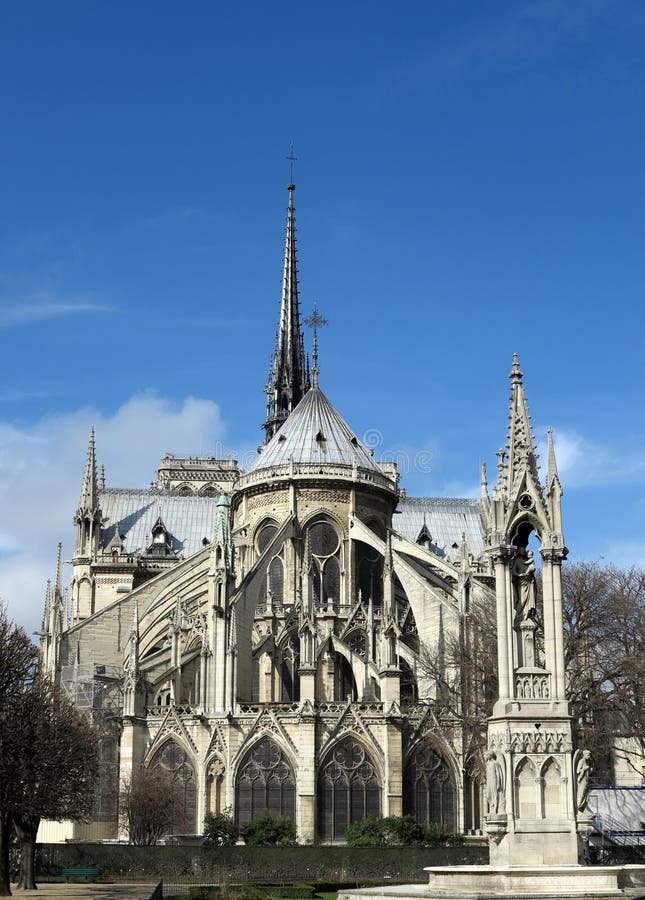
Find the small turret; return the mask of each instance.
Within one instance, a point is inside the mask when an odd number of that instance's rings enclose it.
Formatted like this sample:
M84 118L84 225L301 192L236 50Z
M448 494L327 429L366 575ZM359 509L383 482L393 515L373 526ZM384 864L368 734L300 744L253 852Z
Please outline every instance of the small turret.
M230 525L230 505L228 495L222 491L217 501L213 542L211 546L211 555L210 564L211 572L224 572L230 575L233 571L233 546Z

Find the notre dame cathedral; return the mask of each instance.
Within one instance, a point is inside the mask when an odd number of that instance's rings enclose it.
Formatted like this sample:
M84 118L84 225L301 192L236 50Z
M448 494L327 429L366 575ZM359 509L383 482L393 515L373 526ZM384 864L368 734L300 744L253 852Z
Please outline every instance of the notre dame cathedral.
M164 457L149 488L112 488L96 467L101 435L91 434L76 513L70 592L62 584L60 546L57 573L46 595L40 658L65 691L92 714L101 728L101 775L94 823L68 826L67 837L117 838L118 834L118 785L140 767L161 766L175 774L183 796L172 833L199 835L206 813L229 810L240 825L266 811L293 819L301 842L343 843L349 824L366 816L412 814L421 822L440 822L456 830L478 832L483 827L485 763L479 744L466 736L459 713L444 699L440 667L447 642L469 643L473 627L472 611L515 597L506 627L519 639L498 651L508 694L517 705L548 702L564 674L547 669L536 641L534 562L527 540L533 531L548 548L551 585L555 584L563 555L560 510L561 491L550 434L547 472L541 482L519 364L513 357L509 419L500 411L500 434L506 428L506 449L499 451L496 481L490 492L483 467L480 499L410 497L400 487L396 466L373 457L322 390L315 334L310 368L301 330L295 243L294 184L289 185L278 333L268 379L264 445L246 471L232 459Z

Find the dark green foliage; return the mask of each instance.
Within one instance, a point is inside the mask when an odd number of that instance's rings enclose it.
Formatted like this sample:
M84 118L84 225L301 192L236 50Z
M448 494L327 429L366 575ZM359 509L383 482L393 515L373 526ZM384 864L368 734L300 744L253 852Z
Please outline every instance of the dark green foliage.
M350 826L347 833L347 847L426 846L458 846L464 843L463 835L449 831L446 827L437 823L432 823L424 828L416 822L413 816L393 816L382 818L367 818Z
M437 823L430 823L425 829L423 842L425 846L438 846L442 845L453 846L459 846L464 844L464 836L459 833L452 832L444 825Z
M247 845L252 846L292 846L296 844L296 832L294 823L286 817L274 817L267 813L263 816L258 817L241 827L241 833Z
M238 835L238 831L234 821L229 812L218 813L220 814L209 814L205 817L204 824L205 844L208 846L231 846L235 844Z
M384 819L370 817L354 823L348 828L346 841L349 847L377 847L386 845L386 830L384 826Z

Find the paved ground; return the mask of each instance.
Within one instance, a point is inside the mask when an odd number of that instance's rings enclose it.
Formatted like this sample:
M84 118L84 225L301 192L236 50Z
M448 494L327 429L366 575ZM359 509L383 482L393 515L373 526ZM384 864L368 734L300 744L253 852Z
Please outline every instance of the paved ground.
M143 884L117 883L113 884L82 884L40 883L35 891L17 891L12 884L12 892L14 896L21 897L32 896L42 900L82 900L86 898L90 900L127 900L149 900L155 887L153 883Z

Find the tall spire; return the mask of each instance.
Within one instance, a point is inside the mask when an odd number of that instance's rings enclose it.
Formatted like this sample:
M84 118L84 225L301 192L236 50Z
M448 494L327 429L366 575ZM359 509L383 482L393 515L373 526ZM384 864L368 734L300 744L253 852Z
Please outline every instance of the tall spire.
M510 496L517 477L527 469L533 479L535 485L539 487L539 480L536 445L532 430L530 418L522 381L523 374L520 368L518 354L514 352L512 366L510 374L511 384L507 449L507 453L504 467L507 475L507 490Z
M90 433L86 462L81 488L79 503L79 512L87 512L92 513L99 507L97 473L94 426L92 426Z
M293 203L294 184L292 180L288 187L289 198L288 203L281 300L279 323L274 354L270 363L269 376L265 390L267 395L267 416L264 426L267 443L302 398L310 386L306 366L303 337L301 333L296 248L295 209ZM294 159L292 149L290 160Z

